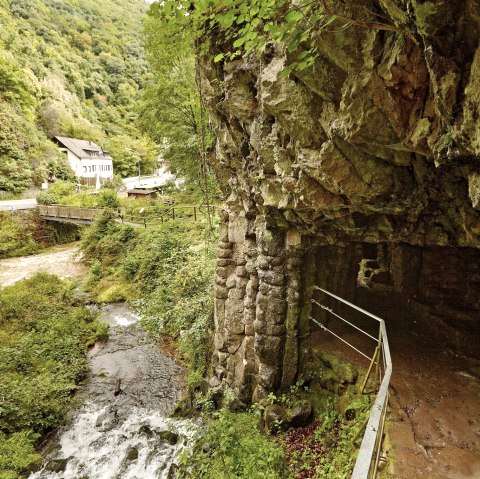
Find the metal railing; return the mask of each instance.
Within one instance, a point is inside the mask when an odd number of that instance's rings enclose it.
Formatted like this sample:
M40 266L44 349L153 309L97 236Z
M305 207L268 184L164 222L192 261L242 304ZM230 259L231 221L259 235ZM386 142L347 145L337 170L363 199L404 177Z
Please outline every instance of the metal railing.
M157 211L147 210L143 212L134 212L124 211L120 212L119 217L123 222L129 222L141 224L145 226L158 226L171 220L180 221L193 221L195 222L210 215L214 216L218 208L217 206L187 205L185 206L172 206L163 210Z
M371 339L376 343L374 355L369 356L321 323L311 316L309 318L323 330L331 334L371 362L362 387L362 393L366 393L366 386L374 369L374 383L378 390L368 420L364 426L365 430L351 478L354 479L374 479L377 474L381 451L389 396L388 389L392 372L392 364L389 345L384 320L347 301L340 297L316 285L314 289L318 290L379 323L378 337L375 337L333 311L334 310L312 299L313 303Z

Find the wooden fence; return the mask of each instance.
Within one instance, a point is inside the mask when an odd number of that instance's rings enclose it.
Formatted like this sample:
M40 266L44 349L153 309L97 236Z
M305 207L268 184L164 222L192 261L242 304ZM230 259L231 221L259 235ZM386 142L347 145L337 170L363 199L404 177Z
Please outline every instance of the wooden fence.
M219 208L215 206L200 206L196 205L192 206L171 206L163 210L157 210L141 209L136 212L132 212L122 209L113 210L117 222L139 226L158 226L168 221L196 221L211 216L215 216ZM105 210L104 208L93 208L55 205L50 206L40 205L38 207L39 214L47 220L84 223L92 223L99 218Z

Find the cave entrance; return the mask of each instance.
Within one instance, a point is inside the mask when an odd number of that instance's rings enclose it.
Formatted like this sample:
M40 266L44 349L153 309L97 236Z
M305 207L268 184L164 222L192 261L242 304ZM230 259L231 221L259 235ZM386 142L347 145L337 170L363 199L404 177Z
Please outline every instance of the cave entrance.
M358 243L346 246L317 246L308 253L306 273L306 298L333 308L342 316L348 313L320 291L313 289L318 284L384 319L387 328L394 368L390 386L390 411L387 427L386 449L395 460L389 468L394 477L424 478L477 477L480 472L480 438L478 433L480 422L480 323L480 262L477 250L471 248L423 247L399 244L365 244ZM306 347L317 346L356 365L360 369L367 370L369 362L337 338L318 328L314 328L304 341ZM310 314L360 350L370 350L369 339L314 303ZM361 316L350 312L348 317L357 325L372 335L377 335L371 323Z

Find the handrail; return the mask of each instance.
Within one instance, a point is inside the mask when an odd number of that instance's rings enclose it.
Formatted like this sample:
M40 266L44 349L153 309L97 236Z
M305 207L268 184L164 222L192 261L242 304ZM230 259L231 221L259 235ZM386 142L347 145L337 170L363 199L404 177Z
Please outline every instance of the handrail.
M384 374L379 387L373 407L372 407L365 431L351 478L354 479L367 479L376 477L380 455L385 422L388 404L388 389L392 373L392 363L386 328L384 320L332 293L315 285L314 289L321 291L331 297L369 317L379 322L379 334L378 345L375 353L371 360L372 361L364 383L365 387L373 364L378 368L380 361L380 356L383 360ZM311 301L344 321L351 326L372 337L372 336L333 312L330 308L325 307L314 300ZM339 336L327 329L324 325L320 324L322 328L338 337ZM349 346L358 351L355 347L347 343ZM341 338L343 342L347 342Z

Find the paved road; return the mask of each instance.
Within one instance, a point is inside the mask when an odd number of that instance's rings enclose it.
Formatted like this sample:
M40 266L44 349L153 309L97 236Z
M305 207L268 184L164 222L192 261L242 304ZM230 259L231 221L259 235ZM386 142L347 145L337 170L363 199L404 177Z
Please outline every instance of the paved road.
M37 204L36 199L24 199L20 200L12 200L0 201L0 211L6 211L19 210L32 209L36 208Z

